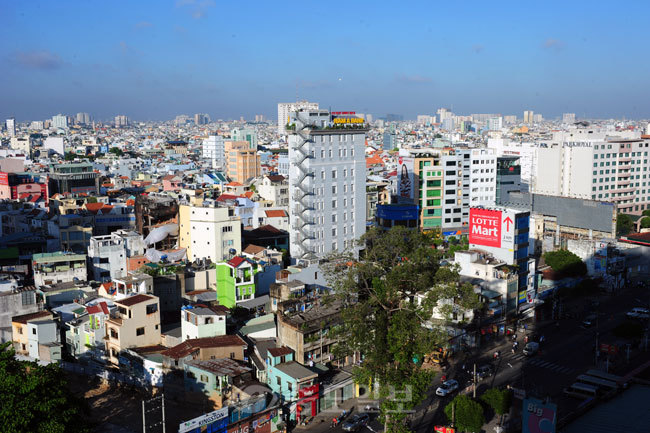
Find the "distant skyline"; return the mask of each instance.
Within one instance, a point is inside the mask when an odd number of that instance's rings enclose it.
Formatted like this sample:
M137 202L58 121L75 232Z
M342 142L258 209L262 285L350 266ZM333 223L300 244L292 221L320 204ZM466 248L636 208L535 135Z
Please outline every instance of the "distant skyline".
M412 119L419 114L435 114L436 108L447 107L460 114L491 113L522 116L528 108L551 119L573 111L577 117L650 119L650 86L646 77L650 66L646 20L650 13L649 2L633 1L619 3L578 1L514 2L384 2L380 1L283 3L259 1L225 2L206 0L86 2L82 0L0 2L0 84L0 119L15 117L18 122L47 119L56 114L90 113L94 118L107 120L120 113L134 120L169 120L180 114L208 113L213 119L252 118L258 113L274 121L278 103L306 99L337 110L353 110L378 116L393 112Z

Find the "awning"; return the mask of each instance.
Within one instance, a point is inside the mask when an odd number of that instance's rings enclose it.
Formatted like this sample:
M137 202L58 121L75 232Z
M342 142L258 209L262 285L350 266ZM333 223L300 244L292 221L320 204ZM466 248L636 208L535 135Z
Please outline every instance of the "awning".
M488 299L494 299L502 296L503 295L495 291L487 289L483 289L480 294Z

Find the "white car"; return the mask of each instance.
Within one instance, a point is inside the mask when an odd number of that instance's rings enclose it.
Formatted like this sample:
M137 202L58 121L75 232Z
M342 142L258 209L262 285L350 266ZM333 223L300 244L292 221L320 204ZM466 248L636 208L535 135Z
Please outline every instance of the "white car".
M443 397L444 397L455 391L459 388L459 383L455 380L451 379L453 380L448 380L444 382L441 386L436 389L436 395Z

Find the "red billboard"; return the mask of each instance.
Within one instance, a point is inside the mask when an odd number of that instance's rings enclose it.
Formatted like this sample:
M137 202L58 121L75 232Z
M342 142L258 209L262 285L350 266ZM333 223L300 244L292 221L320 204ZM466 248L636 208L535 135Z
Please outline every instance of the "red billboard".
M478 245L501 248L501 220L502 212L497 210L493 210L477 208L470 208L469 239L470 244L474 244Z
M299 391L299 398L303 398L308 397L315 395L318 395L319 391L319 387L318 383L308 387L300 388Z
M6 172L0 172L0 185L9 185L8 180L8 173Z

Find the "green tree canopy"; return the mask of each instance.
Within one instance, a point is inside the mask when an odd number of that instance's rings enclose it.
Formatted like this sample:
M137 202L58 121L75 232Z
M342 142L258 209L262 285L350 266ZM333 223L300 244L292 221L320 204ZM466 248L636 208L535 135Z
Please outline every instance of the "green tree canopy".
M110 153L114 154L118 156L122 156L124 152L120 149L116 147L113 147L109 149L109 153Z
M617 222L616 226L617 236L624 236L631 232L633 228L633 222L630 216L626 214L619 213L617 216Z
M644 210L642 213L643 216L650 216L650 209L646 209L648 210Z
M446 342L447 337L442 327L431 324L433 309L441 299L452 299L460 308L473 308L480 304L472 289L460 284L458 273L454 268L438 266L442 255L435 247L430 235L396 226L390 230L372 229L362 237L361 243L366 246L361 261L349 254L335 254L330 257L325 269L330 286L335 290L335 298L342 303L342 325L338 327L336 336L340 342L334 349L335 356L342 357L357 352L363 355L363 363L354 369L358 383L374 384L381 400L386 430L394 433L406 431L404 411L418 404L423 399L432 379L432 371L421 368L424 356ZM391 390L404 391L408 389L409 401L390 399Z
M496 414L501 415L505 414L509 412L512 400L512 393L509 389L490 388L481 396L481 400L488 404L495 412Z
M47 366L41 366L34 362L22 361L16 359L11 343L5 343L0 346L0 395L2 399L0 406L0 432L45 432L49 433L88 432L88 428L82 417L83 402L74 397L68 389L65 377L58 366L51 364Z
M454 418L456 428L461 432L473 432L477 433L481 431L482 427L485 423L485 420L483 408L480 404L464 394L459 394L449 403L444 407L444 412L450 422Z
M584 275L588 272L585 263L575 254L567 250L558 250L544 253L544 260L553 270L567 277L580 276Z
M650 228L650 217L645 217L641 219L640 226L642 228Z

